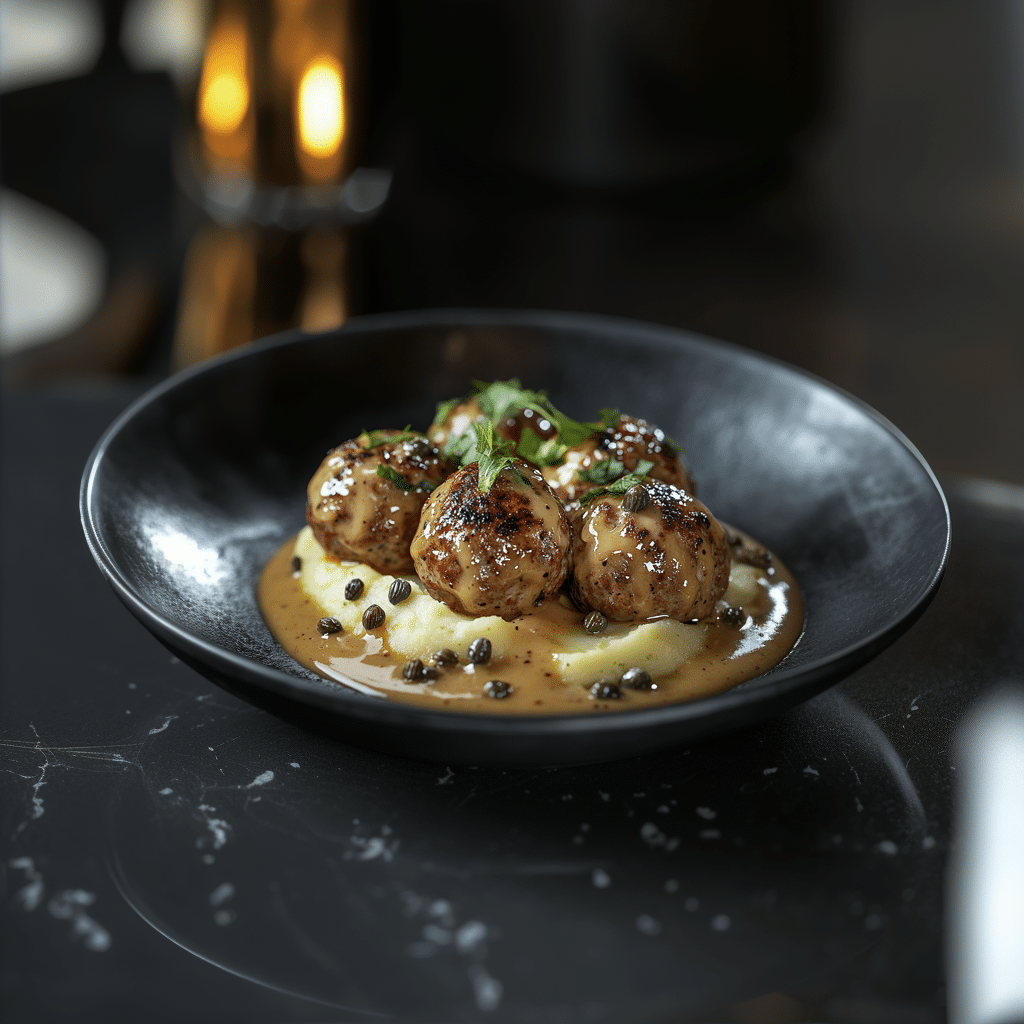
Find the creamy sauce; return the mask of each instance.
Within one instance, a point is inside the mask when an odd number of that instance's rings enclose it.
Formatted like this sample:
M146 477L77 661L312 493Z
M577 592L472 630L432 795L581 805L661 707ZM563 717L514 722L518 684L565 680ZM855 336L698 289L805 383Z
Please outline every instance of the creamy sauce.
M654 679L652 689L636 691L623 686L620 699L598 699L588 687L563 681L553 664L553 656L589 636L583 628L583 613L552 600L513 621L517 641L511 652L484 665L467 664L466 650L458 650L459 664L440 668L435 681L410 683L401 678L408 657L391 652L382 631L355 636L347 631L321 636L316 623L327 614L302 588L299 573L292 572L294 538L283 545L266 566L258 586L260 611L279 644L301 665L329 679L368 694L429 708L488 714L556 714L637 709L689 700L724 691L777 665L796 644L803 626L803 606L797 582L777 558L769 570L760 571L755 596L744 604L745 620L741 625L711 624L704 626L704 645L679 669ZM485 694L484 685L492 679L510 684L513 692L500 700ZM607 680L617 681L618 670L607 673Z

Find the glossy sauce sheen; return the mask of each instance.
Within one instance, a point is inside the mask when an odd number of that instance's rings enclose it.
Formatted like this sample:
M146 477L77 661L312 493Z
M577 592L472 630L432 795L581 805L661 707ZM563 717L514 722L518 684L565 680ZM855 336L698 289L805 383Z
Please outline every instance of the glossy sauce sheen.
M554 714L632 710L689 700L724 691L777 665L795 645L803 628L803 607L797 583L779 559L773 559L772 570L762 574L765 584L745 610L754 621L744 629L724 624L708 625L706 645L689 661L672 674L654 679L654 689L637 691L622 687L621 699L597 700L586 687L564 683L550 666L561 637L584 635L583 614L552 600L515 621L521 639L513 656L484 665L469 665L463 650L458 665L441 668L437 681L410 685L401 678L406 659L389 651L384 637L372 634L356 638L344 633L321 636L316 625L326 613L301 587L291 567L294 540L289 540L268 563L258 585L259 610L279 643L301 666L365 693L433 709L492 714ZM484 694L484 685L492 679L512 684L512 692L502 700Z

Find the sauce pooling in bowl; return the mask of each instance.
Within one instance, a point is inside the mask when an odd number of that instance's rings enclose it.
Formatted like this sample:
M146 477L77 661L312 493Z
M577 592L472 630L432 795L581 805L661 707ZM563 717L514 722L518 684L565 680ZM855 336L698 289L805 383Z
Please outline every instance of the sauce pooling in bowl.
M470 713L505 714L554 714L631 710L684 701L724 691L777 665L796 644L803 626L803 606L797 582L777 557L761 567L734 560L723 614L713 623L683 623L664 618L642 623L608 623L599 633L588 632L583 623L587 616L564 598L546 603L511 621L461 616L435 601L409 576L410 596L393 606L387 596L396 580L358 563L342 561L324 553L306 530L282 547L263 570L258 589L259 607L275 638L297 662L324 677L360 691L419 706ZM368 631L362 624L365 611L374 606L384 609L384 624ZM470 646L479 639L487 640L491 656L484 662L470 660ZM741 533L737 539L751 550L764 551ZM322 620L333 620L338 629L322 633ZM362 580L357 597L345 598L357 589L349 584Z

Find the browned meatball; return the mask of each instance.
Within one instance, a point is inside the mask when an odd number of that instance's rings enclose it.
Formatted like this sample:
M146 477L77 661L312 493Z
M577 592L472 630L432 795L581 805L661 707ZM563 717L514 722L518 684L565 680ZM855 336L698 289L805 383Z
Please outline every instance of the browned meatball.
M571 568L571 528L566 514L537 471L520 461L516 464L528 482L524 482L508 469L502 471L487 494L478 490L478 463L473 463L458 471L436 490L423 509L420 526L411 546L416 572L430 595L460 613L473 616L498 615L509 621L558 593Z
M654 464L649 473L649 478L674 485L692 494L696 493L695 484L682 460L668 442L665 433L659 428L638 417L621 415L616 425L568 450L560 463L544 469L543 474L555 494L565 502L577 500L581 495L600 485L579 475L604 459L614 458L622 464L626 473L634 472L640 460L644 459Z
M593 608L616 621L640 621L664 615L681 621L714 619L717 602L729 585L730 553L724 530L700 501L677 486L653 481L642 486L649 504L637 511L627 511L624 495L610 495L597 498L574 515L574 555L573 599L582 607Z
M385 574L412 573L413 565L409 547L419 523L420 512L431 490L447 478L452 468L423 436L395 443L389 441L369 449L364 447L365 437L344 443L330 452L310 481L307 490L307 519L318 541L327 552L341 559L360 561ZM413 489L406 490L377 474L378 465L387 467L399 474ZM384 431L393 436L401 433Z

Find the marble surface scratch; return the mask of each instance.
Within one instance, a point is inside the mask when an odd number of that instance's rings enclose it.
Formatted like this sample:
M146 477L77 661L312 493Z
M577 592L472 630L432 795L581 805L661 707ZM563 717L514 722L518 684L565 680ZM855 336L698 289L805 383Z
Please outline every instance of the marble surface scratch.
M275 772L268 770L262 773L255 778L247 785L241 788L248 789L265 785L271 782L275 777Z

